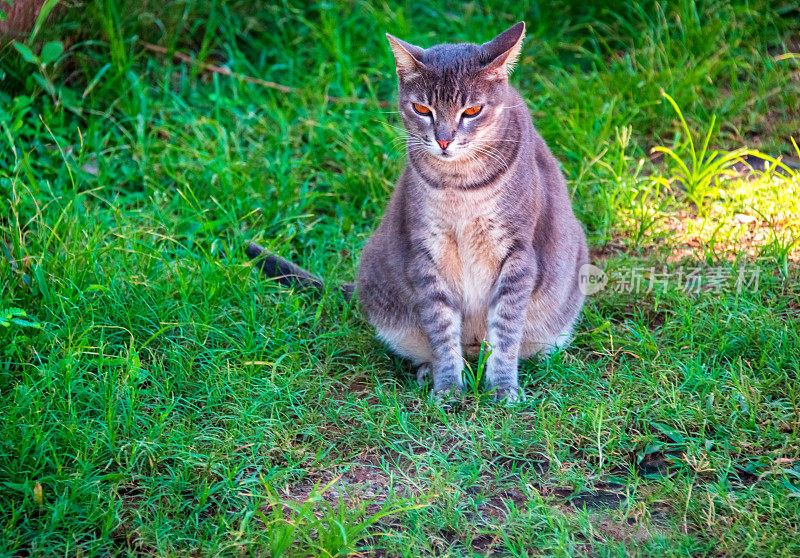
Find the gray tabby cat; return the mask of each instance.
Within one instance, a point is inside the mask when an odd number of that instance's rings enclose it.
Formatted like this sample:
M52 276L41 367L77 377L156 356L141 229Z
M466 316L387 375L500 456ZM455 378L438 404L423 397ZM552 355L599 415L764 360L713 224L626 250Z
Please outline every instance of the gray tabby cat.
M581 268L588 260L585 235L572 210L566 184L555 158L534 128L524 102L507 78L520 52L525 27L522 21L485 44L443 44L423 49L387 35L396 60L400 97L400 111L407 133L407 162L380 224L362 252L356 291L368 318L384 341L397 353L411 360L418 367L417 378L420 384L432 376L434 394L441 396L462 388L463 354L476 354L485 339L491 348L485 375L487 386L498 399L516 400L521 396L517 376L518 359L548 353L568 343L584 299L579 283ZM266 274L286 284L322 289L321 279L253 243L246 250ZM353 293L351 283L340 287L346 299Z
M485 339L492 350L486 365L485 382L497 399L519 399L518 359L549 352L568 343L585 296L579 287L579 272L588 259L584 233L572 210L566 184L557 162L536 130L521 95L508 83L508 75L519 55L526 25L520 22L485 44L443 44L423 49L386 34L395 57L399 86L399 110L407 132L407 162L381 222L362 252L357 284L358 298L378 334L395 352L411 360L418 367L417 378L420 383L432 376L434 395L462 389L463 354L475 354Z

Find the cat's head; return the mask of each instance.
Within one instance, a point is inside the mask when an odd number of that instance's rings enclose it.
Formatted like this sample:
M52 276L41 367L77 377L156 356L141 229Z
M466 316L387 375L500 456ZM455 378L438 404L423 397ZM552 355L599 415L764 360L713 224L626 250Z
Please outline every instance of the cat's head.
M481 45L469 43L437 45L426 49L405 42L387 34L395 59L399 82L400 112L409 135L409 148L424 152L441 161L457 161L474 159L486 137L496 129L507 101L508 76L519 55L526 25L521 21L492 40Z

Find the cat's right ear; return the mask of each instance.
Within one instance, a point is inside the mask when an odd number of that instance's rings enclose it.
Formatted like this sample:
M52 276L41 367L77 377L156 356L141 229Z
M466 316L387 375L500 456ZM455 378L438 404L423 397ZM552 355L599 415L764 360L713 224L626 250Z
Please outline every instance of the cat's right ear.
M490 41L481 45L484 50L492 59L483 69L484 76L490 80L505 80L511 72L519 56L525 33L525 22L519 22Z
M389 42L395 58L397 74L401 80L409 80L418 75L425 67L421 60L424 50L421 48L401 40L387 33L386 36Z

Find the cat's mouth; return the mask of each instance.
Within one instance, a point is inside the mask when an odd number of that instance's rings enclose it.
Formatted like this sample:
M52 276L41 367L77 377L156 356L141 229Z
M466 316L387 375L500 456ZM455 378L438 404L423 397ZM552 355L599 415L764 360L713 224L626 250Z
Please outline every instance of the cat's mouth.
M440 162L449 163L454 163L462 158L453 152L447 151L444 152L440 151L437 153L433 153L433 158Z
M424 149L431 158L438 162L449 164L454 164L466 162L477 159L474 155L470 155L472 151L468 143L457 143L453 142L443 149L435 143L428 143Z
M470 151L468 147L464 146L459 146L459 148L454 150L449 148L446 150L430 150L430 153L434 159L442 163L449 164L460 164L469 163L475 160L475 156L470 156Z
M429 154L433 156L437 160L449 162L453 162L461 158L462 150L459 145L457 149L455 146L449 146L445 149L440 148L438 145L431 145L428 149Z

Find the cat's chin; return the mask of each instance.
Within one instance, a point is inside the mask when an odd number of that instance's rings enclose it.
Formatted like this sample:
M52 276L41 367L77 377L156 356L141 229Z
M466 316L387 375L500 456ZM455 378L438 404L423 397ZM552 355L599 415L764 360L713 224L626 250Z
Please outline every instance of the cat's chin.
M429 152L430 156L438 163L449 164L461 164L469 159L463 153L443 152Z

